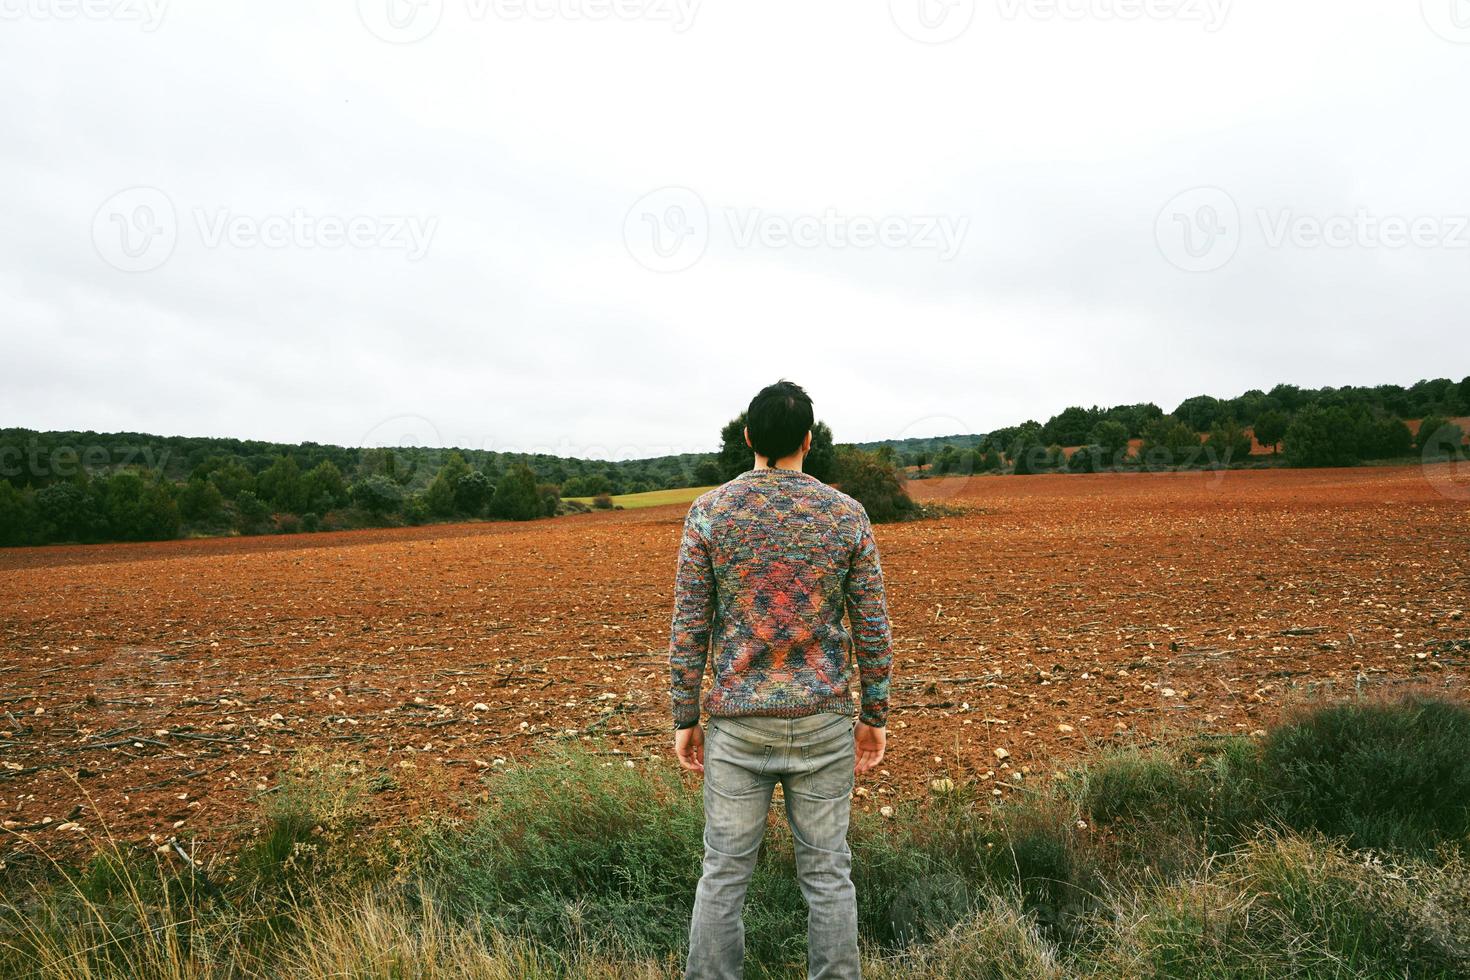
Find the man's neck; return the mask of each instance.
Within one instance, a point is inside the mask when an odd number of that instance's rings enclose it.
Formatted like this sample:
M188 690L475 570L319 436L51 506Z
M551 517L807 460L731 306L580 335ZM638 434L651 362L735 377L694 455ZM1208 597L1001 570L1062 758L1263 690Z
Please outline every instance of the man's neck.
M754 470L774 469L803 472L803 454L797 454L772 463L765 457L758 455L754 456Z

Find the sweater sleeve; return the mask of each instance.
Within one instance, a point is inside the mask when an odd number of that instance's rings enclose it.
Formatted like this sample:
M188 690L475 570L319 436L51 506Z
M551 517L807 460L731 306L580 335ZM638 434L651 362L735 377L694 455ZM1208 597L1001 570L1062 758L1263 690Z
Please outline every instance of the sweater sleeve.
M892 664L891 637L882 572L877 546L868 517L864 512L861 516L859 539L853 554L846 584L846 602L859 669L861 688L861 722L877 727L886 726Z
M714 576L702 513L697 505L691 508L686 518L679 554L675 585L675 593L669 652L673 717L676 725L698 722L700 715L699 696L707 658L715 593Z

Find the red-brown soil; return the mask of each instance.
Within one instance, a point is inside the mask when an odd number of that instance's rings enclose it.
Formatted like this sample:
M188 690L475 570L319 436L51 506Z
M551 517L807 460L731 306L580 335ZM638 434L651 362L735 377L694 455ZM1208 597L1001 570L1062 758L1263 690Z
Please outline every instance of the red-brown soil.
M480 524L283 537L13 550L0 553L0 632L7 662L0 683L0 807L10 833L0 838L0 862L37 843L71 849L106 826L121 840L198 838L207 850L230 847L295 751L313 745L343 750L388 775L370 804L383 823L411 821L429 809L456 813L474 799L488 768L565 739L602 738L597 748L641 758L666 752L670 739L664 650L681 507L575 516L522 525ZM1094 744L1185 728L1251 733L1309 686L1348 696L1356 687L1458 690L1470 651L1470 471L1436 468L961 478L913 483L916 495L965 507L958 515L879 529L895 632L895 678L886 775L861 779L862 807L925 793L933 777L985 778L1021 793Z

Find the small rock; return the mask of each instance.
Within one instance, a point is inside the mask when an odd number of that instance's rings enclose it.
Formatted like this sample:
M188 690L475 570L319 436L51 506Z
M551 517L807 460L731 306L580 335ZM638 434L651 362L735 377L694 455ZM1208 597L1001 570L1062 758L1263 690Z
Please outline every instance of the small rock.
M952 779L946 777L931 780L930 785L931 791L937 794L944 794L952 792L954 788L954 784Z
M1010 757L1010 753L1006 748L998 747L994 749L994 756L1000 760L1004 760Z
M473 705L473 710L477 712L486 712L490 710L488 704L480 702Z

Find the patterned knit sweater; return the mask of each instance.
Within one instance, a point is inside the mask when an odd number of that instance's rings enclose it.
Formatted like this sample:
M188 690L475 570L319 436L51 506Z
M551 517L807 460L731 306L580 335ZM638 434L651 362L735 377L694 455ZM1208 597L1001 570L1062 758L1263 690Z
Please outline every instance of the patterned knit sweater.
M891 662L891 637L878 552L866 511L855 500L800 471L757 468L697 498L686 518L679 557L670 647L673 715L676 725L700 719L699 694L709 652L713 651L713 681L704 703L710 716L758 715L792 717L824 712L852 713L849 683L854 674L853 653L861 685L861 721L879 727L886 723Z

